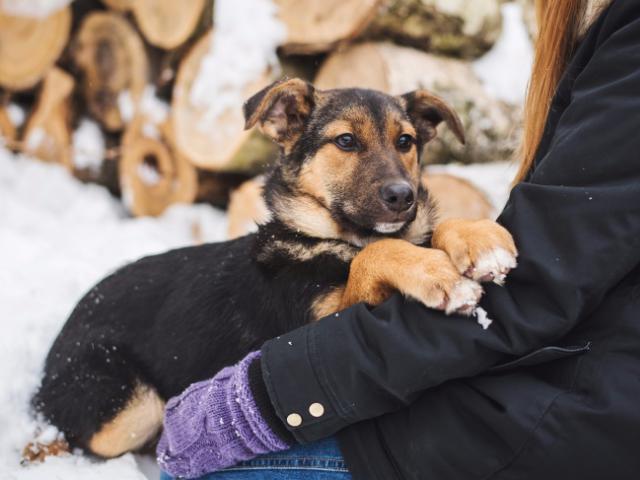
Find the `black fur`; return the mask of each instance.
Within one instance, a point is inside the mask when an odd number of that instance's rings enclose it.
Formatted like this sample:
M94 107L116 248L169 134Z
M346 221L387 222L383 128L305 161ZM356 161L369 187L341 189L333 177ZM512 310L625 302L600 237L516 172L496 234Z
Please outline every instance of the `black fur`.
M93 434L119 411L130 397L136 382L154 386L162 398L167 399L179 393L191 383L211 376L222 368L235 362L270 338L310 322L309 301L335 285L345 284L349 264L328 253L306 262L294 262L283 252L268 253L261 263L255 259L272 244L272 237L310 244L313 240L301 238L274 222L256 234L228 242L181 249L143 259L121 269L98 284L80 301L53 345L47 359L42 385L35 399L35 406L45 417L63 431L71 445L85 446Z

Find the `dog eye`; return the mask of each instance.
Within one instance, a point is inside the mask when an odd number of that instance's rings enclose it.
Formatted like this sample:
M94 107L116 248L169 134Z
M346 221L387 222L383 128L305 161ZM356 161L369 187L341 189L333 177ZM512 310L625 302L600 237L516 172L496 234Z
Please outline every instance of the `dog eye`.
M341 149L347 151L351 151L355 150L357 145L355 138L352 134L342 134L338 136L334 139L334 143Z
M398 139L396 143L397 148L401 150L402 151L408 151L414 143L414 139L411 135L407 134L402 134Z

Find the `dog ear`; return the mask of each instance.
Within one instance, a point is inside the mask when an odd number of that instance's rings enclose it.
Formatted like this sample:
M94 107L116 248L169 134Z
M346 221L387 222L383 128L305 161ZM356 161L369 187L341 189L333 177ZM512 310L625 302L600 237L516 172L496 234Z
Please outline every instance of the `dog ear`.
M285 79L275 82L257 93L246 102L243 107L245 119L245 129L249 129L258 123L260 130L277 142L281 144L289 143L294 140L302 133L304 125L314 106L314 87L309 83L297 78Z
M426 143L437 135L436 127L444 121L462 144L465 144L464 128L460 119L457 114L450 105L440 98L425 90L416 90L400 96L406 111L417 130L421 140Z

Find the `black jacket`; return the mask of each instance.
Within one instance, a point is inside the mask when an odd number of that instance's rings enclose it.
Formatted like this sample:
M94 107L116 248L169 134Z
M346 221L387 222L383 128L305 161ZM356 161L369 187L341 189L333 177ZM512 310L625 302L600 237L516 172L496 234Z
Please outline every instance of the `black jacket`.
M532 175L514 188L499 221L514 235L520 252L518 268L510 274L505 287L488 286L482 305L495 322L485 331L471 318L449 317L397 296L372 311L362 304L266 343L263 348L262 373L277 414L284 423L292 412L302 416L301 426L288 428L299 442L309 442L340 432L341 446L355 479L422 479L426 480L503 479L640 479L640 1L616 0L586 35L559 87Z

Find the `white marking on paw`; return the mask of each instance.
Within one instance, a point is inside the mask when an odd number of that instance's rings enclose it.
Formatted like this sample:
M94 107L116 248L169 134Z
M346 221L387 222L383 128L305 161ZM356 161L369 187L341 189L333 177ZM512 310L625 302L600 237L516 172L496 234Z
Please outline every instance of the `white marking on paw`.
M483 291L481 286L476 282L472 280L464 278L455 284L449 295L449 300L445 312L448 314L458 311L463 311L469 309L471 314L471 307L475 307L481 296Z
M387 234L396 232L404 226L406 222L397 222L393 223L377 223L374 228L378 233Z
M506 250L502 248L496 248L480 256L475 264L473 272L473 279L478 280L491 276L493 282L500 285L504 283L506 276L509 271L517 266L516 257Z
M474 312L473 314L477 319L478 324L480 324L484 330L488 329L489 327L493 322L494 321L489 318L488 317L488 313L481 307L477 307Z

